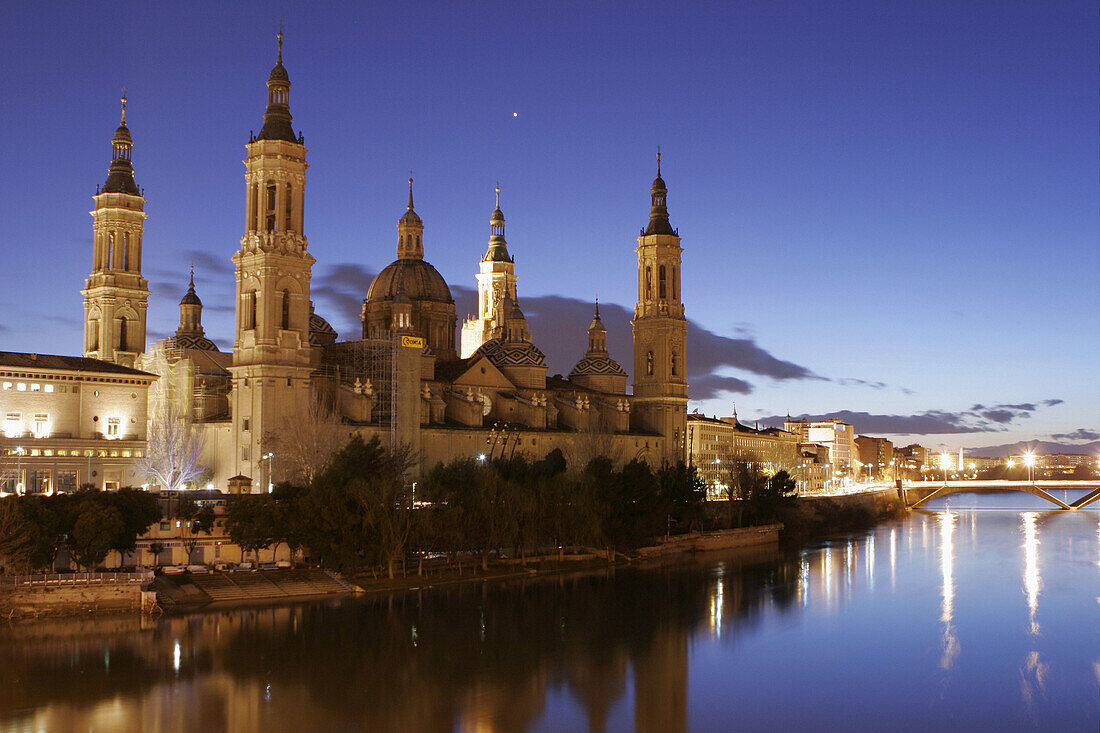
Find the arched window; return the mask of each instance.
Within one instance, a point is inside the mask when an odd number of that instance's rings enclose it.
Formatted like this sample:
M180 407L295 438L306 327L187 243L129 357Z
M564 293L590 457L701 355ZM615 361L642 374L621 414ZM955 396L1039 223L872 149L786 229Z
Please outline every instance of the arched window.
M659 298L663 299L666 298L666 267L662 264L659 268Z
M674 350L671 355L671 374L675 377L678 373L678 358L677 354Z
M648 265L645 270L645 293L644 297L647 301L652 298L652 268Z
M105 269L113 269L115 237L115 232L111 231L108 236L107 256L105 265Z
M119 318L118 343L118 349L121 351L126 351L128 342L128 320L124 317Z
M647 375L652 376L654 373L654 356L652 351L648 351L646 358L646 365Z
M276 227L275 222L276 200L276 186L273 182L269 182L266 189L267 193L266 208L266 232L274 232Z
M242 310L242 328L246 330L251 330L256 328L256 291L248 291L243 296L244 300Z
M123 241L121 261L121 269L125 271L129 270L129 232L123 232Z
M288 290L284 289L282 292L281 307L281 328L288 331L290 327L290 295Z
M292 217L292 184L288 183L287 182L285 196L286 196L285 207L285 230L289 231L293 231L295 230Z

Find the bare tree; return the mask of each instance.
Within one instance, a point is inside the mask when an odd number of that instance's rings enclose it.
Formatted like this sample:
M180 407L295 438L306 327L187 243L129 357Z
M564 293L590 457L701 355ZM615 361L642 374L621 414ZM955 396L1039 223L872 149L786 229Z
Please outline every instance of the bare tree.
M140 470L164 490L179 490L186 484L197 480L207 468L199 463L203 446L203 434L194 425L189 415L180 413L170 402L155 413L149 424L146 451L137 464Z
M333 454L347 443L350 431L342 422L336 411L316 400L311 400L309 408L304 415L284 418L277 429L265 433L263 437L264 451L274 453L274 460L279 467L284 478L300 482L304 485L310 484L315 476L327 465Z

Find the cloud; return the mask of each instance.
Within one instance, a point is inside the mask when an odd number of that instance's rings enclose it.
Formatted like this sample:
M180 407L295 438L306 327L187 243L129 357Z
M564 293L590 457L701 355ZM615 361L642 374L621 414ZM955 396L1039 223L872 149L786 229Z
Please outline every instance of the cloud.
M718 397L720 393L729 393L748 394L752 392L753 388L751 384L743 380L733 377L714 374L709 374L691 381L689 385L689 397L694 400L704 400Z
M1093 430L1083 428L1079 428L1071 433L1064 433L1052 434L1051 438L1055 440L1080 441L1091 441L1100 440L1100 432Z
M358 338L361 333L361 318L362 302L376 273L360 265L352 263L344 263L325 268L318 274L315 270L311 283L311 297L315 300L317 313L326 319L346 339Z
M853 425L857 433L868 434L891 434L914 435L974 433L1006 431L1008 425L1015 421L1029 418L1039 407L1059 404L1063 400L1046 400L1036 403L1000 404L989 406L975 403L969 410L957 412L938 410L930 410L909 415L881 414L845 410L815 415L806 414L798 416L812 421L835 419ZM784 416L768 416L760 419L762 423L774 426L782 426ZM1089 440L1085 431L1078 440Z

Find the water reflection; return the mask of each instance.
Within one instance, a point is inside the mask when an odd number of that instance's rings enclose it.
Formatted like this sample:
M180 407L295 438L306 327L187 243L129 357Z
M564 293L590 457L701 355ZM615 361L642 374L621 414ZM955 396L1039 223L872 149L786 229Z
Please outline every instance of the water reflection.
M1095 693L1100 671L1095 645L1081 644L1082 619L1094 619L1100 526L1095 513L983 512L954 509L913 515L907 522L787 551L702 556L671 564L527 580L503 585L465 585L384 597L206 613L162 620L108 619L0 628L0 730L139 729L261 731L343 729L411 731L640 730L790 729L839 730L861 727L842 703L859 689L869 714L952 731L975 700L1013 725L1021 711L1044 723L1054 714L1076 715L1068 729L1096 729ZM1022 623L1020 540L1027 622ZM960 658L960 627L968 640L968 656ZM1041 633L1037 611L1041 595L1044 609Z
M1037 620L1038 601L1041 581L1038 558L1039 544L1037 528L1037 522L1038 514L1034 512L1026 512L1021 515L1021 521L1023 530L1025 558L1023 580L1029 615L1028 631L1032 636L1040 634L1040 627Z
M960 652L960 647L954 627L954 602L955 594L954 571L954 549L953 538L956 520L956 515L948 510L939 514L940 542L940 565L942 581L940 621L943 625L943 649L939 666L945 671L951 669Z

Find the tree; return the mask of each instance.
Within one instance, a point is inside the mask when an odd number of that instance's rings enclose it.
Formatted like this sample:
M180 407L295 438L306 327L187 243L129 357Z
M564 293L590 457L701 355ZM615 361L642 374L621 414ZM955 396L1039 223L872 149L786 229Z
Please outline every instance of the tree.
M14 497L0 498L0 574L9 573L26 573L31 571L35 564L35 548L31 525L21 510L18 500Z
M353 479L349 488L377 544L378 554L386 567L389 578L393 579L395 561L404 557L412 526L412 498L405 481L406 472L414 463L410 452L403 447L396 450L384 450L375 463L373 470Z
M165 490L176 491L182 489L185 485L198 479L207 468L199 463L203 446L203 434L194 425L189 415L174 407L174 403L168 402L155 412L149 423L146 452L137 462L138 467L155 483Z
M336 452L347 443L349 431L336 412L315 399L311 401L308 409L304 415L283 419L277 430L265 433L263 437L264 450L274 454L274 461L279 467L282 478L308 486L318 474L323 471Z
M664 464L656 473L658 488L665 511L678 528L690 530L701 524L703 513L703 503L706 493L705 484L694 466L687 466L682 460L675 464Z
M97 502L84 502L73 526L71 537L71 546L73 557L77 564L89 571L101 564L123 530L123 522L117 509L103 505Z
M736 527L743 526L745 508L749 507L748 501L760 492L767 480L761 470L756 456L750 452L739 451L726 457L721 464L726 479L722 492L727 500L727 523L730 528L735 526L734 518L736 515Z
M270 495L243 495L232 498L227 504L226 529L232 541L240 546L242 551L242 562L246 552L253 552L258 554L259 550L273 544L276 533L274 522L274 502Z
M750 506L755 524L765 524L774 522L779 508L797 500L797 484L784 469L766 480L762 486L758 486L755 494L749 497Z
M159 504L156 495L131 487L125 487L116 492L96 492L83 498L101 501L117 509L122 522L122 528L111 547L121 554L135 550L137 537L143 534L155 523L162 519Z
M187 553L187 558L189 563L198 543L200 534L210 535L214 529L215 516L213 508L208 505L200 506L193 498L185 497L180 500L177 510L177 516L181 519L182 543Z

